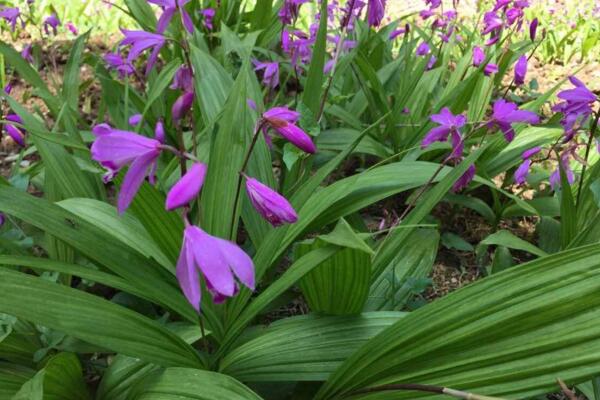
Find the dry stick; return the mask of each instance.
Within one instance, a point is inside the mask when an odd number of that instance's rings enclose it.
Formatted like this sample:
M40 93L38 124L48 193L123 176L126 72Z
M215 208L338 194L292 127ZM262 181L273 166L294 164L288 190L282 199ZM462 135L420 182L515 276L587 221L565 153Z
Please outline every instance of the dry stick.
M578 398L573 391L568 388L567 386L561 379L557 378L557 382L561 388L562 392L570 399L568 400L579 400Z
M505 399L494 397L484 396L439 386L416 384L389 384L380 386L358 390L350 393L349 395L374 393L384 391L415 391L439 394L443 394L461 399L470 400L503 400Z
M596 133L597 127L600 117L600 107L597 112L591 128L589 137L585 153L585 163L583 165L578 188L577 197L577 208L580 203L580 197L582 192L582 188L584 183L584 178L586 173L587 167L587 163L590 151L591 146Z

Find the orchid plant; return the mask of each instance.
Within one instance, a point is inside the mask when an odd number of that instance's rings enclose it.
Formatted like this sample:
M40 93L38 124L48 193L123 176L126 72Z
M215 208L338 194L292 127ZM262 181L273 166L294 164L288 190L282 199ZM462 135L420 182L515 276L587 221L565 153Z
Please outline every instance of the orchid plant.
M121 11L133 20L103 54L85 50L90 35L49 7L40 21L31 17L36 1L3 5L0 14L8 32L34 25L42 41L0 45L5 78L1 102L3 133L17 161L8 179L0 179L0 398L129 400L146 399L404 399L449 397L475 399L529 398L558 390L557 379L598 394L600 370L599 310L598 306L600 237L598 96L574 73L543 94L531 89L531 62L543 48L549 27L531 16L527 0L494 0L477 18L463 18L460 1L426 0L416 15L389 15L392 0L257 0L125 0ZM468 208L485 220L489 235L469 246L484 278L442 298L416 306L429 282L440 244L451 248L448 232L433 211L448 204ZM38 49L64 33L75 37L60 82L47 86ZM525 240L504 228L515 219L533 223L541 240ZM32 87L35 106L15 87ZM97 102L89 106L87 87L97 87ZM92 71L93 78L82 80L81 69Z

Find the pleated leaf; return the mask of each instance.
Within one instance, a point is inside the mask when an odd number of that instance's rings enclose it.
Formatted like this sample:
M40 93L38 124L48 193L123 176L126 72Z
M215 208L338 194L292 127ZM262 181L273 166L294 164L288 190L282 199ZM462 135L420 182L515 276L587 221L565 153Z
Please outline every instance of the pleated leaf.
M371 340L350 357L331 377L318 394L317 399L336 399L357 389L392 383L419 383L453 387L474 393L511 398L522 398L555 390L557 376L571 385L582 382L600 371L600 328L597 323L600 313L600 245L590 245L550 256L504 271L465 287L413 312ZM428 394L407 392L389 392L360 396L371 399L400 399L431 398Z
M0 311L67 334L95 345L117 352L136 357L165 366L187 366L200 368L202 364L194 349L176 335L159 324L137 313L111 302L87 293L25 274L3 269L0 273L0 291L4 294L0 300Z
M225 357L220 365L220 371L243 381L323 381L348 357L364 343L385 328L398 321L405 314L398 312L375 312L352 316L324 316L311 315L288 318L274 323L267 328L257 337L236 348Z

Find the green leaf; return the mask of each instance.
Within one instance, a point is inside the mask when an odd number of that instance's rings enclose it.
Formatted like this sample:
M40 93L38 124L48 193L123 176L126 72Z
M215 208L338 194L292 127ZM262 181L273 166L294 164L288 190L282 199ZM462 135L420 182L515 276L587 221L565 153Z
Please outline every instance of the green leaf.
M383 310L401 310L413 294L410 279L423 279L429 276L436 258L440 236L436 229L417 229L407 238L405 244L401 246L397 255L387 268L375 279L371 286L368 300L365 307L366 311Z
M187 366L200 368L202 364L195 350L174 334L156 322L116 304L84 292L21 273L0 269L0 291L4 294L0 302L0 311L70 335L98 346L165 366Z
M119 216L115 207L103 202L94 199L76 198L61 201L56 204L85 220L130 247L147 257L155 260L168 270L173 271L173 264L162 252L138 220L128 213Z
M562 248L566 249L577 234L577 211L573 194L570 185L561 162L559 166L561 180L560 199L561 232L561 240Z
M324 261L300 280L300 286L303 294L310 308L314 312L336 315L348 315L361 313L367 298L370 284L371 266L371 253L342 245L343 249L330 258ZM313 250L327 245L326 243L319 239L306 243L299 243L295 250L295 258L297 259ZM345 240L334 240L339 243L345 243Z
M101 229L56 205L32 196L10 187L0 185L0 211L14 216L55 236L95 261L111 270L123 278L131 285L145 292L146 296L163 305L176 311L190 321L197 321L197 315L181 293L174 277L153 261L143 256L133 249L118 241Z
M328 7L328 0L322 0L320 10L320 22L312 54L306 82L302 99L302 102L312 111L313 115L318 116L320 104L323 81L326 51L327 37Z
M34 376L36 371L30 368L11 363L0 361L0 400L12 400L12 397L20 390L21 386Z
M543 257L548 255L546 252L534 245L516 236L512 233L506 230L500 230L488 236L483 240L482 239L481 244L502 246L513 249L525 251L538 256Z
M82 369L79 360L76 355L69 353L59 353L48 360L43 369L37 372L35 376L23 385L19 391L11 400L86 400L90 398L86 385L83 379Z
M148 400L152 399L171 400L261 400L261 398L241 383L229 376L217 373L187 368L168 368L151 375L134 387L127 400Z
M600 245L591 245L559 253L513 268L478 281L414 311L368 342L344 362L325 384L315 399L330 399L343 397L357 389L385 384L419 382L435 385L455 387L484 395L517 398L524 398L556 390L557 376L570 384L581 383L600 370L600 328L596 322L600 315L600 298L596 295L600 289ZM425 393L405 392L389 392L396 399L411 399L429 397ZM381 398L375 394L364 398Z
M181 61L178 59L173 59L170 63L166 65L162 68L153 85L149 89L147 94L147 98L145 104L142 114L144 117L152 106L162 95L164 91L170 84L177 71L181 65Z
M363 241L360 237L344 219L342 218L331 233L320 235L319 239L327 243L328 243L357 250L368 254L373 255L374 253L370 246Z
M129 393L134 384L145 377L150 373L159 369L156 365L148 363L136 358L133 358L122 355L117 355L102 376L102 379L96 393L96 400L126 400Z
M229 95L222 118L219 121L219 129L211 144L210 161L201 199L202 219L202 226L207 232L220 237L229 238L232 232L236 232L237 220L241 206L237 210L237 215L233 216L233 211L236 200L239 176L252 134L252 121L249 114L247 103L248 65L246 64L242 69ZM242 195L245 190L241 190Z
M453 249L461 251L469 252L474 250L473 246L469 243L459 236L453 233L449 232L442 233L441 242L443 246L449 249Z
M385 328L397 321L406 314L398 312L372 312L354 316L345 316L325 317L312 314L303 316L289 318L275 322L265 329L255 338L232 350L221 362L220 371L243 381L323 381L349 356L364 343Z
M79 88L81 60L89 34L89 32L78 37L73 44L64 72L62 91L61 95L69 110L69 112L77 112L79 100Z
M141 26L145 31L154 32L156 27L156 18L153 10L151 6L144 0L124 0L124 1L132 16Z
M334 255L339 249L337 246L329 245L314 250L300 258L291 265L282 276L270 285L255 298L244 310L228 329L222 344L219 350L219 354L224 354L232 343L247 325L267 306L313 269Z

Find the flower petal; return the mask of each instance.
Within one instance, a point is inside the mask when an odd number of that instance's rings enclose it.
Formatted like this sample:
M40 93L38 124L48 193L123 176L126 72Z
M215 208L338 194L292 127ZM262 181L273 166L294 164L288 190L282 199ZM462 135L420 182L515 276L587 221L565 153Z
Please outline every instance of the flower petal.
M134 160L124 178L119 195L117 208L119 213L122 214L128 207L145 179L148 169L160 153L158 151L151 151L139 157Z
M200 163L195 163L188 171L171 189L168 194L166 201L166 209L169 211L185 205L191 202L199 193L204 182L207 168L206 164Z

